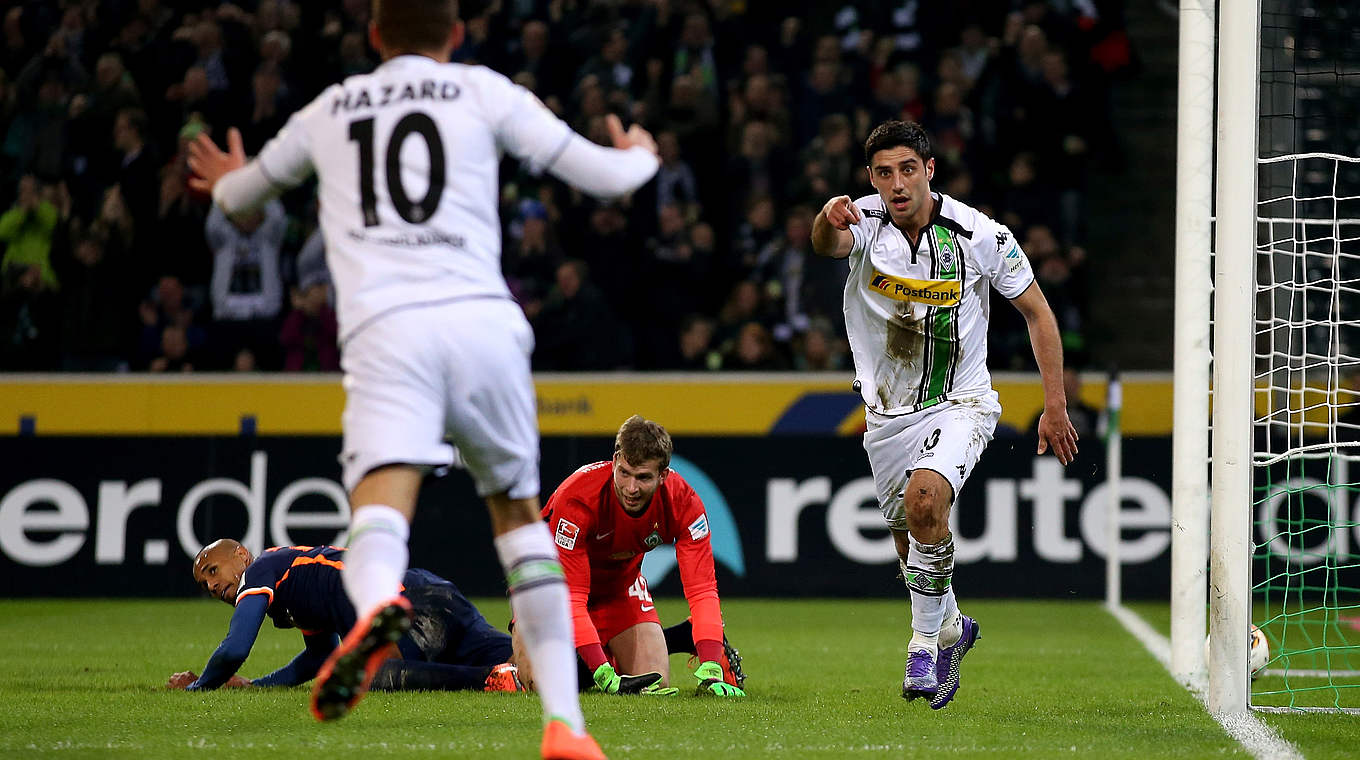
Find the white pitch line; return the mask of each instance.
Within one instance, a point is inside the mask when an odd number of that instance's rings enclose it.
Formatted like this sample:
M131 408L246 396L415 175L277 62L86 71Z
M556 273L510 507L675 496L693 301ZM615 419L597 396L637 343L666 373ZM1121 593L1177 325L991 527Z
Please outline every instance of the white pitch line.
M1296 747L1278 735L1273 728L1263 723L1252 712L1240 715L1210 714L1219 722L1229 736L1241 744L1246 751L1258 760L1303 760L1303 756ZM1170 674L1170 641L1155 630L1139 616L1124 606L1105 607L1157 660ZM1206 705L1207 684L1201 680L1187 687L1197 700Z

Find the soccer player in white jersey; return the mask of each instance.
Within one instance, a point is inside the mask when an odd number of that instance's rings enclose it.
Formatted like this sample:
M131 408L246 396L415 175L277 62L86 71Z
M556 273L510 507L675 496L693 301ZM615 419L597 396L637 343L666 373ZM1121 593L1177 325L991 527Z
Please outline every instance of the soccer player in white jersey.
M551 114L530 92L487 68L447 63L465 33L454 0L374 0L369 39L384 61L375 71L334 84L303 109L247 164L237 130L230 130L225 154L206 137L192 146L191 165L200 179L194 183L230 215L244 211L318 174L321 224L337 295L346 405L343 416L343 478L353 509L343 583L361 618L319 675L311 712L321 721L341 717L358 702L389 646L409 626L408 605L397 592L408 561L409 526L423 472L453 462L451 440L489 507L498 556L508 580L512 609L533 660L544 713L543 757L592 758L604 756L586 731L577 695L574 643L565 582L552 539L539 516L538 430L529 359L534 336L501 276L498 165L504 151L599 198L631 193L658 170L654 140L639 126L625 132L616 117L608 119L614 149L592 145Z
M1060 338L1055 319L1023 253L1009 230L976 210L929 187L935 166L927 133L916 123L889 120L873 129L864 146L874 194L852 200L847 195L831 198L813 221L813 249L820 255L849 259L850 269L844 292L844 314L856 372L855 386L866 406L867 429L864 439L882 512L894 538L912 609L912 629L902 693L905 699L926 698L934 710L946 706L958 689L960 661L978 638L978 623L959 611L952 584L954 550L948 515L960 489L991 438L1001 410L986 367L989 288L996 289L1024 315L1043 382L1045 409L1038 425L1040 455L1051 447L1064 466L1075 456L1077 435L1066 414Z

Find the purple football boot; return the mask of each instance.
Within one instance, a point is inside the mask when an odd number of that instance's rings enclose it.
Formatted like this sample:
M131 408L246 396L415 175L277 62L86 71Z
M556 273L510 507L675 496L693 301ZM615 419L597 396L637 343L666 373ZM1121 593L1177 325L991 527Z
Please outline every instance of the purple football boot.
M936 671L938 689L930 702L930 707L935 710L942 709L952 700L960 685L960 667L962 659L975 644L980 637L980 628L975 620L965 615L961 615L962 634L956 644L941 649L938 656Z
M938 693L939 685L936 673L936 657L926 650L914 650L909 653L902 690L902 696L909 701L921 697L933 698Z

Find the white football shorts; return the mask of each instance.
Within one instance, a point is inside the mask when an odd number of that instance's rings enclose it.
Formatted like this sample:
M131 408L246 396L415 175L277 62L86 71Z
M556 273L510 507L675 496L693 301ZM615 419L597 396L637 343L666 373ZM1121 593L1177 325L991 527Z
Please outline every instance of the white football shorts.
M908 530L903 502L906 483L915 469L929 469L942 475L952 486L954 500L992 437L1001 411L995 390L979 398L947 402L907 415L885 416L869 411L866 415L867 429L862 443L868 455L881 511L888 526L898 530Z
M390 311L362 327L346 341L341 355L346 403L343 415L342 478L346 490L351 492L365 474L380 466L399 463L435 468L451 466L456 460L472 474L479 496L507 492L511 498L531 498L539 493L539 442L535 398L529 362L534 343L532 330L515 301L497 298L466 298L445 303L412 305Z

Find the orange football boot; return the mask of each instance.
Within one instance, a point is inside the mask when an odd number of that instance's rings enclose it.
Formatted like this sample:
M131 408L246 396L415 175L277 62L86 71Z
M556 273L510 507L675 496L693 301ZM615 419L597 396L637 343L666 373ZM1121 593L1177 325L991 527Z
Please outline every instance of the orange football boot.
M366 694L374 675L385 660L396 653L395 643L411 626L411 604L405 597L397 596L377 607L357 622L320 669L313 692L310 707L312 715L319 721L335 720L344 717Z
M560 720L551 720L545 728L541 746L541 757L545 760L607 760L602 750L593 738L587 733L575 734L566 723Z
M523 692L528 690L519 678L517 666L507 662L494 666L485 680L484 692Z

